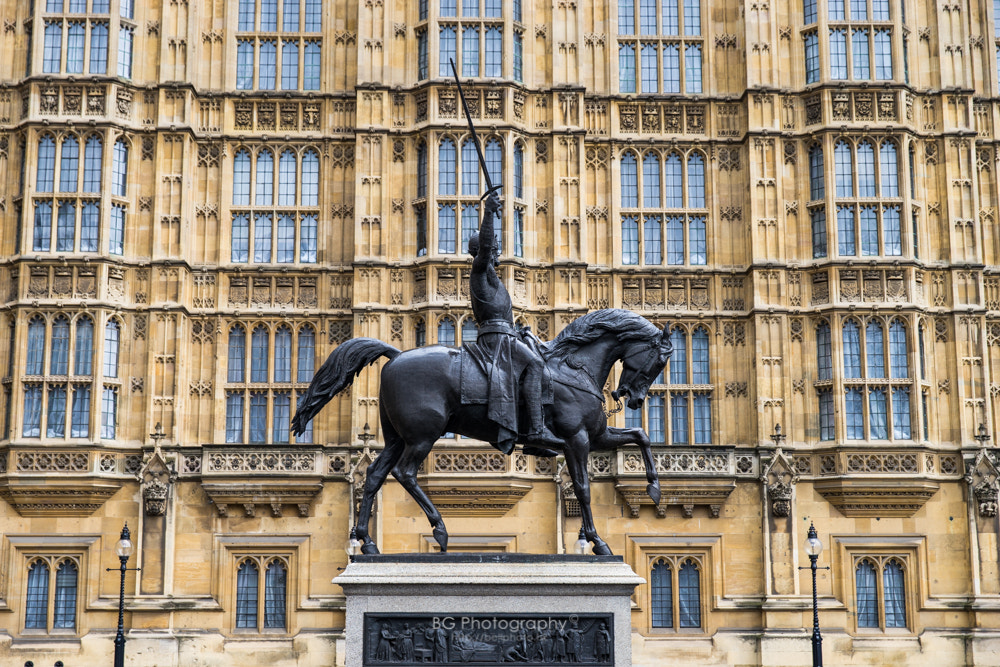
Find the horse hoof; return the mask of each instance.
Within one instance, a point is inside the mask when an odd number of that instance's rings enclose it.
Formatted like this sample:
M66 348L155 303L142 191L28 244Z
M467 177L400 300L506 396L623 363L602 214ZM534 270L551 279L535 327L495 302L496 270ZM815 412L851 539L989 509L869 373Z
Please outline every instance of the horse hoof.
M434 537L440 548L441 553L447 552L448 535L446 529L443 527L434 528L432 532Z
M593 548L593 553L596 555L605 555L609 556L614 554L605 542L596 542Z
M362 545L361 550L362 554L371 555L375 555L380 553L380 552L377 546L374 542L367 542Z
M659 505L661 498L661 492L660 487L658 482L654 483L648 484L646 489L649 496L653 501L654 505Z

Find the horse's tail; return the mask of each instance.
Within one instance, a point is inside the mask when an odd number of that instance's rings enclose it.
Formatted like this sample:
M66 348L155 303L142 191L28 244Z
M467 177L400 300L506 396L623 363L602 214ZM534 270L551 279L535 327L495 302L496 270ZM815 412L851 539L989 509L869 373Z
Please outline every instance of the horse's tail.
M400 355L401 351L377 339L362 337L352 339L339 345L329 356L315 375L306 393L300 400L291 424L294 434L301 435L305 430L307 425L321 408L339 393L351 385L354 379L364 368L373 363L380 357L386 356L390 361Z

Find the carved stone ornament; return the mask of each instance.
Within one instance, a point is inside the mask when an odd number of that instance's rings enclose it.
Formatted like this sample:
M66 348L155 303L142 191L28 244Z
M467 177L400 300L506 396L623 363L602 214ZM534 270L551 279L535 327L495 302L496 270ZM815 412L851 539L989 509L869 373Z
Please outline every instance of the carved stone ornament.
M966 476L966 480L971 487L970 502L976 502L979 516L985 518L997 517L1000 492L1000 471L994 458L985 447L979 451L974 462L969 466L970 471Z
M798 478L792 461L778 448L775 453L774 457L767 466L762 476L765 484L773 515L777 517L788 517L791 511L791 503L794 485Z
M156 479L152 479L149 483L144 485L142 492L145 512L150 516L161 516L165 514L169 486L165 483Z

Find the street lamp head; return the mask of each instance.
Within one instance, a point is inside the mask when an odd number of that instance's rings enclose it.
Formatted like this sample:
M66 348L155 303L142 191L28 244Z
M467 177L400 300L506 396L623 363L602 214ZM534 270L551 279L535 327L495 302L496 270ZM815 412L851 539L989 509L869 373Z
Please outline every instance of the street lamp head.
M588 546L588 542L586 539L583 528L581 528L579 533L578 538L574 544L574 552L579 555L585 554Z
M119 557L127 560L132 554L134 549L133 544L130 539L130 532L126 523L122 530L120 538L116 545L116 552Z
M822 551L823 545L819 539L816 530L811 522L807 537L805 548L807 555L811 557L818 557Z

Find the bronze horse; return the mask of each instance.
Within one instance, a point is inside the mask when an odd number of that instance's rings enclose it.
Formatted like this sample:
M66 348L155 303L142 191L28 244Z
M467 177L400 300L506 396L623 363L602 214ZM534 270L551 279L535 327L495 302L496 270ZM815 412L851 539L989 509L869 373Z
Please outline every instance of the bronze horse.
M300 435L314 415L337 394L348 387L360 371L384 355L390 360L382 367L379 403L384 448L367 470L364 493L354 530L365 554L380 553L367 531L375 496L391 472L425 512L442 552L447 550L447 533L441 515L417 482L417 472L438 438L447 431L494 443L498 427L486 418L486 405L462 405L456 348L430 346L404 352L373 338L355 338L338 346L315 375L292 420L293 431ZM648 436L641 428L608 428L602 390L615 362L622 361L621 380L611 396L616 400L626 395L629 408L639 409L654 378L663 370L672 352L668 328L661 330L640 316L626 310L607 309L590 312L574 321L542 350L553 379L553 402L549 415L552 431L565 442L562 449L582 514L583 533L593 544L594 554L612 554L596 531L591 510L587 460L591 450L612 450L631 443L639 445L646 469L648 495L659 504L660 488Z

